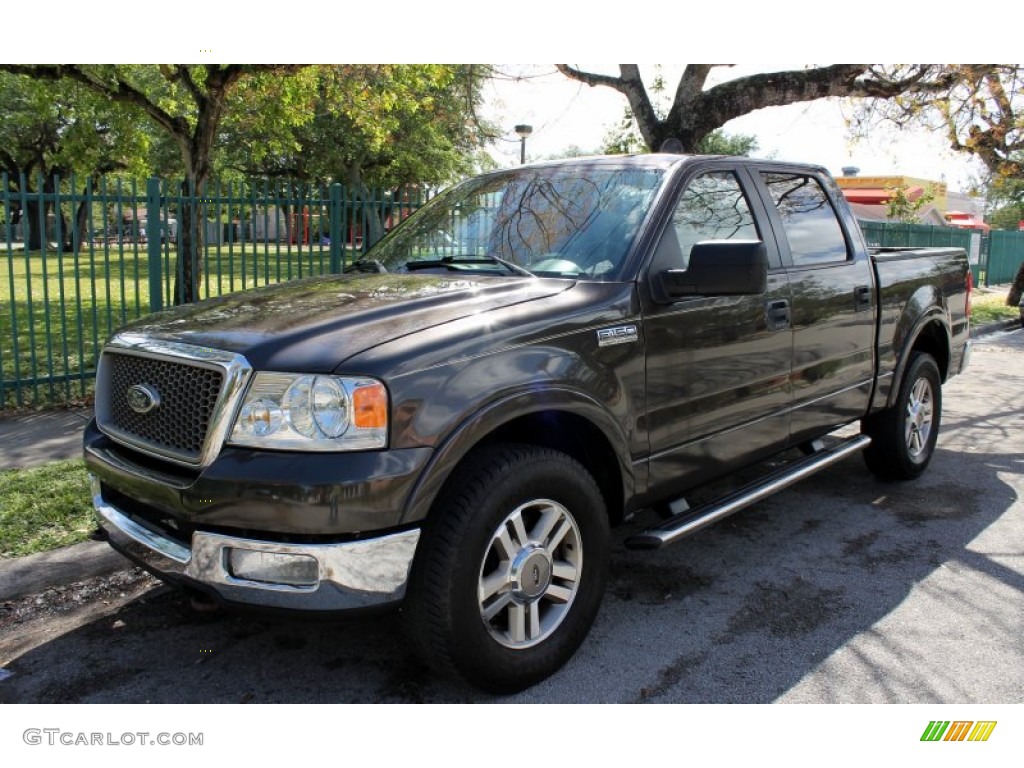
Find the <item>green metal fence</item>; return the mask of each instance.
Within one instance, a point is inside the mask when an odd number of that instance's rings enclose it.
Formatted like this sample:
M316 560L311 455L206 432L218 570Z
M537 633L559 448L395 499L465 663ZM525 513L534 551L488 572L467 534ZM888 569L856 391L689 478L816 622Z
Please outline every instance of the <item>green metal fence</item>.
M210 184L197 193L181 184L154 179L144 183L111 180L13 179L2 173L0 220L0 409L72 402L90 397L98 350L107 337L128 321L175 303L184 289L178 246L190 239L199 269L195 295L204 298L297 278L338 272L382 234L418 208L430 195L420 188L356 192L341 186L269 182ZM183 237L182 221L190 221L202 240Z
M1000 284L1012 282L1017 274L1024 259L1024 232L1002 231L991 231L986 278L987 284Z
M869 245L883 247L936 247L947 246L964 248L969 254L975 284L981 284L984 270L984 254L986 242L981 232L948 227L895 222L861 221L861 227Z
M969 254L975 285L999 285L1011 282L1024 262L1024 232L994 230L988 233L947 227L887 222L861 221L861 227L870 245L877 246L907 246L916 247L939 246L952 246L963 247Z

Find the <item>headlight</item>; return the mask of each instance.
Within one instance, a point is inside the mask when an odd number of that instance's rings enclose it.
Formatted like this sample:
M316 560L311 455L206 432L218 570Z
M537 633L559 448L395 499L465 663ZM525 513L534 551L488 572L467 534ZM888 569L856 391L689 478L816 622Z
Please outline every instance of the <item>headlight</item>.
M231 445L303 451L327 451L379 449L386 447L388 403L387 391L381 382L367 378L261 372L256 374L240 408L229 439Z

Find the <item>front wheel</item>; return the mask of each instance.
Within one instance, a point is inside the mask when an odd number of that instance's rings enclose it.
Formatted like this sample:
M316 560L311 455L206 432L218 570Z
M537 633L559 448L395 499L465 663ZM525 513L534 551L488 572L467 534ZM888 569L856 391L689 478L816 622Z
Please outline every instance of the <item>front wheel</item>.
M864 452L865 461L870 470L883 480L912 480L925 470L933 455L939 430L941 413L941 381L938 367L933 357L926 353L914 352L901 382L896 404L891 408L868 417L862 421L862 431L872 438L872 443Z
M404 610L412 638L425 661L444 672L454 672L479 688L500 694L522 690L551 675L567 662L584 639L598 611L605 587L609 545L608 520L601 492L585 468L569 456L553 450L523 445L500 445L481 450L455 473L428 521L412 573Z

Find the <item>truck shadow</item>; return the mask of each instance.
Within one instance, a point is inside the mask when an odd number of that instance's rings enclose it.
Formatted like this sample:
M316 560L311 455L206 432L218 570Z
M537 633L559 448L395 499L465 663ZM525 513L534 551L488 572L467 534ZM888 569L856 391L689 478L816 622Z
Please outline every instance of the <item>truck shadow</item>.
M1024 577L968 545L1008 512L1019 514L1016 491L999 476L1024 472L1024 454L939 449L927 475L912 483L884 484L873 480L855 456L664 551L627 551L622 544L630 530L616 530L608 594L589 639L563 671L534 688L504 701L619 702L923 701L972 701L970 665L945 663L928 649L956 621L983 622L990 632L1016 637L1012 610L1001 609L996 588L990 601L933 584L946 569L984 577L1017 595L1024 591ZM412 656L395 615L326 622L225 613L196 614L182 595L156 586L119 607L43 641L5 664L14 675L0 683L1 702L481 702L495 699L435 675ZM908 597L927 605L910 608Z

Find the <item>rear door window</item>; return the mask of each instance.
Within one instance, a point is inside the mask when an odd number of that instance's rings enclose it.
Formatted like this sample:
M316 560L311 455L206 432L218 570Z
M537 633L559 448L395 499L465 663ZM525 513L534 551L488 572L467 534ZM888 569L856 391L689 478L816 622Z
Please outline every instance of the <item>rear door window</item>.
M794 266L809 266L847 261L849 257L849 250L835 211L819 181L813 176L795 173L762 172L762 176L781 219Z

